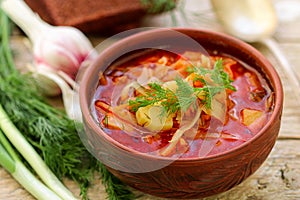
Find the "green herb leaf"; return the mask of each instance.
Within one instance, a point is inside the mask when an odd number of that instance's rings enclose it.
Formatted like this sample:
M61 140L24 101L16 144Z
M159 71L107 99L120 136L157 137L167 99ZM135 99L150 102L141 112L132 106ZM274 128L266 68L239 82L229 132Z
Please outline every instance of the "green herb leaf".
M100 166L100 171L102 175L102 183L105 185L107 194L108 194L110 200L130 200L135 198L134 194L118 179L114 176L111 176L109 171L107 170L105 166L101 165Z
M194 88L187 82L182 79L177 77L175 80L177 84L178 87L176 91L176 96L178 100L178 106L183 112L187 111L190 106L196 102L197 98L194 93Z

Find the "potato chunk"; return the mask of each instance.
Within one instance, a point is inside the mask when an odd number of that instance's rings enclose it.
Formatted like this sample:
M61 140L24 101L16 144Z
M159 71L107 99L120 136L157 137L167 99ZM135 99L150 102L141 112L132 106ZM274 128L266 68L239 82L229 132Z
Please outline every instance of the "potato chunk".
M167 130L171 129L173 125L173 115L168 115L166 112L164 113L163 107L159 105L147 105L149 106L141 107L137 110L136 115L137 122L139 125L144 127L151 131L156 132Z
M261 111L249 109L243 109L242 112L242 123L247 126L251 125L252 123L263 115L263 112Z

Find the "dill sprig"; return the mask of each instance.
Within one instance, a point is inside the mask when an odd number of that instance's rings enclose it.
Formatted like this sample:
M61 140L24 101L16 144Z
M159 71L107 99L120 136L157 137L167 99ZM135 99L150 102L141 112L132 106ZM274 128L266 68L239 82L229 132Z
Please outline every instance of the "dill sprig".
M149 105L160 104L164 108L164 112L169 113L175 113L180 110L184 112L194 103L196 102L196 96L194 95L194 91L193 87L189 85L186 81L178 77L175 79L178 89L174 92L167 88L163 88L160 83L148 83L149 88L146 92L146 95L137 96L134 100L129 100L130 111L137 112L138 108L143 107Z
M174 94L171 90L163 88L160 83L148 83L149 89L146 90L146 95L137 96L134 100L129 100L129 104L130 108L131 111L135 112L137 111L139 107L143 107L154 104L160 102L164 104L164 109L165 107L167 112L168 111L170 105L174 104L173 99L174 101ZM165 101L165 100L169 100L170 101Z
M146 95L137 96L133 99L129 100L129 104L131 111L136 112L138 108L143 107L149 105L159 104L163 106L165 112L169 113L175 113L180 110L183 112L187 111L190 106L195 105L198 99L199 99L200 103L207 108L211 108L211 103L214 96L218 93L225 89L229 89L235 92L235 86L231 85L232 81L229 76L224 70L223 67L222 60L220 59L215 62L213 69L209 69L201 67L190 67L186 70L190 73L195 73L195 77L193 81L200 81L203 83L203 87L195 87L191 86L188 82L181 78L177 77L175 79L177 86L176 93L167 88L162 87L161 83L148 83L149 88L146 92ZM209 82L205 80L204 76L208 76L212 80L213 84L207 83ZM201 95L201 99L197 98L200 93Z
M104 165L100 165L100 171L102 175L102 182L106 188L106 191L108 195L110 200L127 200L134 199L135 197L133 193L129 190L124 190L124 184L118 179L114 176L111 176L107 169Z
M178 87L175 94L178 100L178 104L177 106L179 111L180 108L183 112L187 111L190 106L196 102L197 98L195 94L194 95L195 89L189 83L180 78L176 78L175 80L177 84Z
M87 192L89 186L93 180L94 174L97 173L104 177L103 182L108 193L108 199L112 200L119 199L133 199L132 194L128 187L122 183L108 171L103 168L106 168L88 152L82 143L75 128L82 127L82 124L76 124L73 120L69 119L63 111L53 107L41 96L36 83L29 74L22 74L16 69L14 64L11 50L9 44L10 28L10 24L7 18L0 8L0 21L1 25L0 34L0 103L14 124L22 133L44 160L48 166L58 178L68 177L77 182L80 186L82 199L88 199ZM112 192L115 188L121 191Z

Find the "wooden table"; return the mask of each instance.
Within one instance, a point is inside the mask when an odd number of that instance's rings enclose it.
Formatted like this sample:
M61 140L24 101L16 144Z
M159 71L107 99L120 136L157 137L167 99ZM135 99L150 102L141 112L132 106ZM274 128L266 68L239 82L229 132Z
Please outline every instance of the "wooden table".
M284 109L282 119L282 124L279 136L274 148L265 163L250 177L240 185L226 192L206 199L211 200L215 199L224 200L295 200L300 199L300 103L295 100L294 91L291 90L288 78L280 67L278 62L274 56L265 47L258 43L252 45L262 52L273 64L278 71L282 79L285 93ZM222 32L222 29L216 20L208 0L190 0L186 2L184 11L185 18L179 10L174 12L173 19L176 17L177 26L189 26L203 28L208 28ZM300 18L299 13L297 19L291 21L286 18L280 17L286 21L281 21L274 36L291 65L300 77ZM26 200L30 200L34 199L31 195L26 192L4 169L0 168L0 200L15 200L19 199ZM15 53L15 59L18 66L20 67L31 60L31 55L29 50L25 45L23 36L17 34L11 38L12 47ZM169 26L174 25L174 21L169 13L159 16L145 19L145 25L162 26ZM96 180L89 192L91 200L103 200L106 196L104 188L100 180ZM79 190L75 183L65 179L66 185L78 196ZM147 200L162 199L138 192L138 200ZM285 2L289 2L286 0L273 0L276 5ZM93 44L96 45L100 38L91 37ZM51 99L54 104L61 104L60 99ZM293 5L291 12L287 11L286 14L290 14L295 7ZM279 9L286 9L281 4ZM297 1L300 5L300 0L293 0L297 3Z

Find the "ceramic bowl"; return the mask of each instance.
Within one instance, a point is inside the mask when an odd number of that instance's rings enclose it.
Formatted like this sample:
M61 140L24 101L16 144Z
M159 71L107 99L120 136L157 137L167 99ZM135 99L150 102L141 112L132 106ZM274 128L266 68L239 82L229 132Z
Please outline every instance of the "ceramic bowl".
M131 35L113 44L99 54L96 60L91 64L83 75L80 85L80 103L82 111L84 124L84 131L80 134L83 142L93 155L107 166L110 171L123 182L134 188L149 194L162 197L183 199L192 198L200 198L220 193L228 190L240 183L256 171L266 159L273 147L280 129L281 116L283 104L283 94L281 82L276 72L271 64L261 53L251 46L242 41L227 35L206 30L182 28L178 28L171 31L180 33L179 35L171 33L169 29L155 29ZM194 40L204 48L212 51L216 50L234 57L253 67L266 78L275 94L274 110L269 120L259 132L251 139L245 142L240 146L219 154L200 158L168 158L151 155L135 151L115 141L99 127L91 112L91 104L98 82L98 76L99 72L109 65L123 54L130 51L140 48L160 48L162 47L171 49L182 48L189 48L186 41L182 40L181 35L185 35Z

